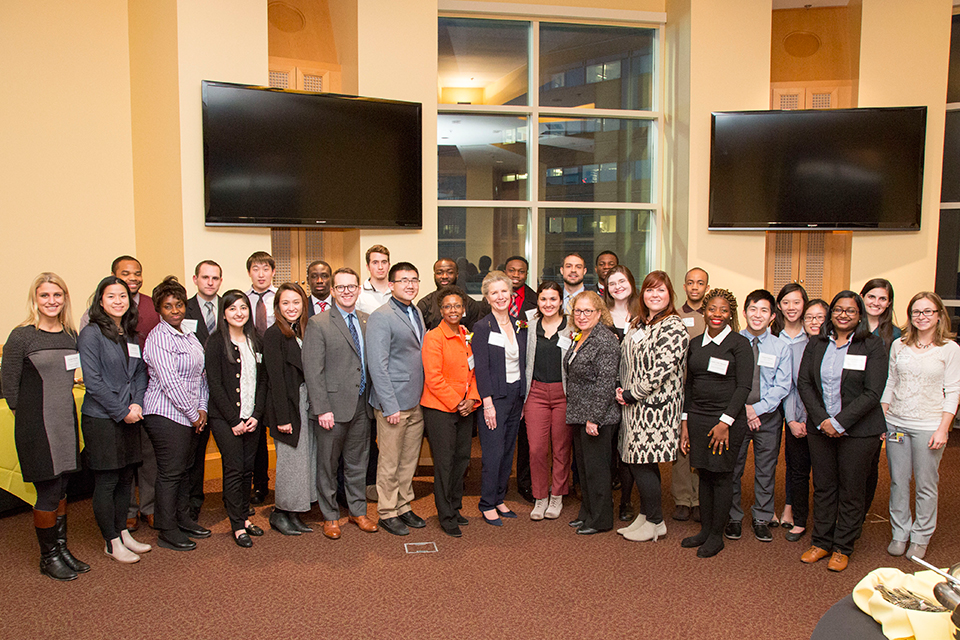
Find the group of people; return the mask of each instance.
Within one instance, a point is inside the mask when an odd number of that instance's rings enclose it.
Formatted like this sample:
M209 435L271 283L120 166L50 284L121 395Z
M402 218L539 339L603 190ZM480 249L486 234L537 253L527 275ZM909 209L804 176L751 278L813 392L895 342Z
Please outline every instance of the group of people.
M249 519L267 496L267 430L276 445L276 471L270 527L287 536L312 532L301 516L318 504L326 538L341 538L341 504L360 531L406 535L427 523L413 511L413 480L425 434L431 445L438 524L451 537L462 537L464 483L475 428L482 450L480 518L497 528L518 515L504 502L516 454L519 492L532 501L531 520L558 519L573 484L580 485L580 511L569 524L582 536L614 529L613 491L620 489L619 534L630 541L655 541L668 532L662 508L660 463L673 463L674 520L698 519L702 529L680 543L709 558L742 534L741 480L752 441L754 460L753 533L768 542L774 526L786 527L786 539L798 542L806 534L811 470L814 485L812 546L800 558L809 564L831 555L828 569L843 571L875 492L882 441L886 437L891 481L891 555L923 555L936 524L937 468L960 397L960 359L946 310L937 295L922 291L909 302L903 335L893 322L893 289L886 280L870 280L860 293L840 291L831 302L809 300L802 286L790 283L775 296L761 288L745 297L741 332L734 294L710 287L706 271L695 267L684 276L685 303L678 309L673 284L665 271L652 271L637 285L633 274L609 250L596 257L597 290L585 289L586 261L576 252L563 257L560 281L527 286L528 262L517 255L483 277L481 302L457 287L457 262L440 258L432 269L437 290L418 300L421 276L412 262L391 263L388 248L376 244L365 253L369 279L318 260L307 267L308 293L294 281L273 286L274 260L258 251L246 261L252 288L220 293L221 268L207 259L196 266L193 298L172 275L144 295L140 262L120 256L95 291L78 333L74 328L66 283L52 272L39 275L28 292L29 315L4 344L2 391L15 417L15 437L23 477L37 488L34 521L41 552L40 572L67 581L88 570L66 547L66 478L82 464L72 386L82 364L84 464L95 473L93 507L108 555L122 563L133 563L152 548L132 537L141 519L157 530L160 547L187 551L212 533L200 524L206 439L212 431L222 458L224 502L236 545L249 548L264 531ZM778 518L774 503L774 477L783 438L786 464L786 506ZM910 477L916 481L916 518L910 515ZM377 518L368 517L366 500L377 501ZM633 485L640 495L639 514L632 510Z

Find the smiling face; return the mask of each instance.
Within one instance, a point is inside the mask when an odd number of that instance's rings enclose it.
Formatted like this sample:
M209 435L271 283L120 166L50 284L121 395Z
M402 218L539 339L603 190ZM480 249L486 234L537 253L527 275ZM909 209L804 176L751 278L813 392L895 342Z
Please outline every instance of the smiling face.
M935 328L939 322L939 312L936 304L927 298L921 298L912 304L909 310L910 322L921 333Z
M708 330L711 335L717 335L730 321L732 317L731 309L727 300L721 297L715 297L710 300L706 307L704 314Z
M359 282L356 276L349 273L339 273L334 275L333 280L333 295L338 307L348 313L352 312L359 296Z
M559 293L553 289L544 289L538 296L537 302L540 313L543 318L552 318L558 314L562 305L562 299Z
M485 296L492 309L496 311L506 311L509 306L511 298L511 287L505 282L499 280L490 284L486 296Z
M598 324L601 315L588 298L580 298L575 305L572 312L574 319L574 323L581 332L589 332Z
M445 323L453 327L458 325L463 315L463 301L459 295L446 295L440 302L440 308L442 317Z
M747 325L750 332L755 335L760 335L765 332L773 317L773 313L768 300L758 300L750 302L744 311L744 315L747 321Z
M889 296L886 289L882 287L878 287L869 290L863 297L864 304L866 312L870 317L877 318L886 310L890 303Z
M216 296L221 285L222 279L221 271L218 267L208 264L201 264L197 275L193 276L193 281L197 288L200 295L206 299L211 299Z
M837 300L832 310L832 320L834 327L838 333L845 333L852 332L860 322L860 314L855 299L851 298L842 298Z
M653 316L669 307L670 299L669 291L664 283L656 283L643 291L643 298L644 304L652 316Z
M312 295L319 300L325 300L330 295L331 287L331 272L330 268L322 264L316 264L309 268L307 275L308 284Z
M605 253L598 257L596 264L596 269L597 275L600 281L605 281L611 269L612 269L618 265L618 260L613 254Z
M458 276L458 268L454 261L447 259L441 259L434 265L433 274L436 287L439 289L445 286L456 284Z
M569 255L564 258L564 262L561 268L561 275L564 282L568 287L577 288L582 283L585 273L585 265L582 259L575 255Z
M788 323L793 324L801 320L801 316L803 312L804 302L802 295L799 291L794 291L783 296L778 305L783 316Z
M161 303L159 313L162 319L174 328L179 329L185 314L185 306L184 302L175 296L169 295Z
M274 269L268 263L262 262L252 264L248 273L254 290L259 293L266 291L272 286L273 282Z
M419 290L419 277L417 271L399 270L395 272L393 281L389 282L389 287L394 297L406 304L411 304L418 294Z
M131 295L136 295L143 283L141 266L136 260L121 260L117 265L113 275L124 281L128 286Z
M302 298L297 292L289 290L283 290L278 297L278 307L281 315L291 324L297 321L300 317L303 311L303 302Z
M809 336L819 335L821 326L825 322L828 309L819 304L816 304L809 307L803 315L803 327L805 332Z
M41 315L51 319L58 319L61 311L65 303L65 298L63 290L58 286L50 282L44 282L36 289L35 298L38 310Z
M511 260L505 266L505 273L512 281L514 290L518 290L522 288L526 282L527 278L527 266L522 260Z
M118 284L112 284L107 286L104 290L100 300L100 304L107 316L118 323L129 308L130 303L126 288L122 285Z
M227 323L230 327L237 328L242 330L250 316L249 306L243 299L239 299L230 306L224 310L224 316Z
M633 292L628 279L625 274L618 272L611 275L607 278L606 285L607 290L613 299L620 301L625 300L631 296Z

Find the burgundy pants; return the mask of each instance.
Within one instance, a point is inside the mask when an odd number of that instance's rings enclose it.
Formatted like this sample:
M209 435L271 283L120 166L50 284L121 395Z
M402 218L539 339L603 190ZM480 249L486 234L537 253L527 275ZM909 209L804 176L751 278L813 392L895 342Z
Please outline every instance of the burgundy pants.
M561 383L544 383L533 381L524 408L524 414L530 450L530 467L533 496L538 499L545 499L552 495L565 495L569 492L568 481L570 472L573 436L573 431L566 423L566 400Z

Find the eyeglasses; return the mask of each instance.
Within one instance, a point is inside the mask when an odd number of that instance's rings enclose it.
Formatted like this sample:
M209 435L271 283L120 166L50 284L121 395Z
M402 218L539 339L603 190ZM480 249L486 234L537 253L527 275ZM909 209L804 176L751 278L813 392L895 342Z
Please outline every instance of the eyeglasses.
M355 284L348 285L337 285L332 288L339 293L349 292L351 293L357 290L359 286Z
M450 304L444 305L440 308L444 311L457 310L461 310L463 309L463 305L458 303L459 304Z
M806 315L802 318L804 322L818 322L823 323L825 320L825 315Z
M597 313L597 310L593 309L574 309L572 313L576 317L583 317L587 318L592 317L593 314Z
M922 316L926 318L930 318L937 313L937 309L927 309L923 310L914 310L910 313L912 318L918 318Z
M853 317L859 314L859 310L856 308L845 308L835 307L832 312L834 316L840 317L841 316Z
M404 286L414 284L418 284L421 280L418 278L403 278L403 279L392 281L396 284L398 283Z

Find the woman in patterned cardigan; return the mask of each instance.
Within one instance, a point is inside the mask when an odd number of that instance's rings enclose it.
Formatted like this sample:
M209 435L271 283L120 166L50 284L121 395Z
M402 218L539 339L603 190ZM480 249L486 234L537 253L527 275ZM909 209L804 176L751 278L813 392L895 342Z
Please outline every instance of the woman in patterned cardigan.
M630 526L618 530L626 539L636 541L656 540L667 533L661 507L661 481L659 463L675 461L679 445L685 362L689 336L675 308L674 291L669 277L664 271L652 271L643 281L640 292L640 313L631 323L622 341L620 371L620 377L623 387L617 389L617 400L623 407L619 443L621 459L631 471L641 496L641 512Z

